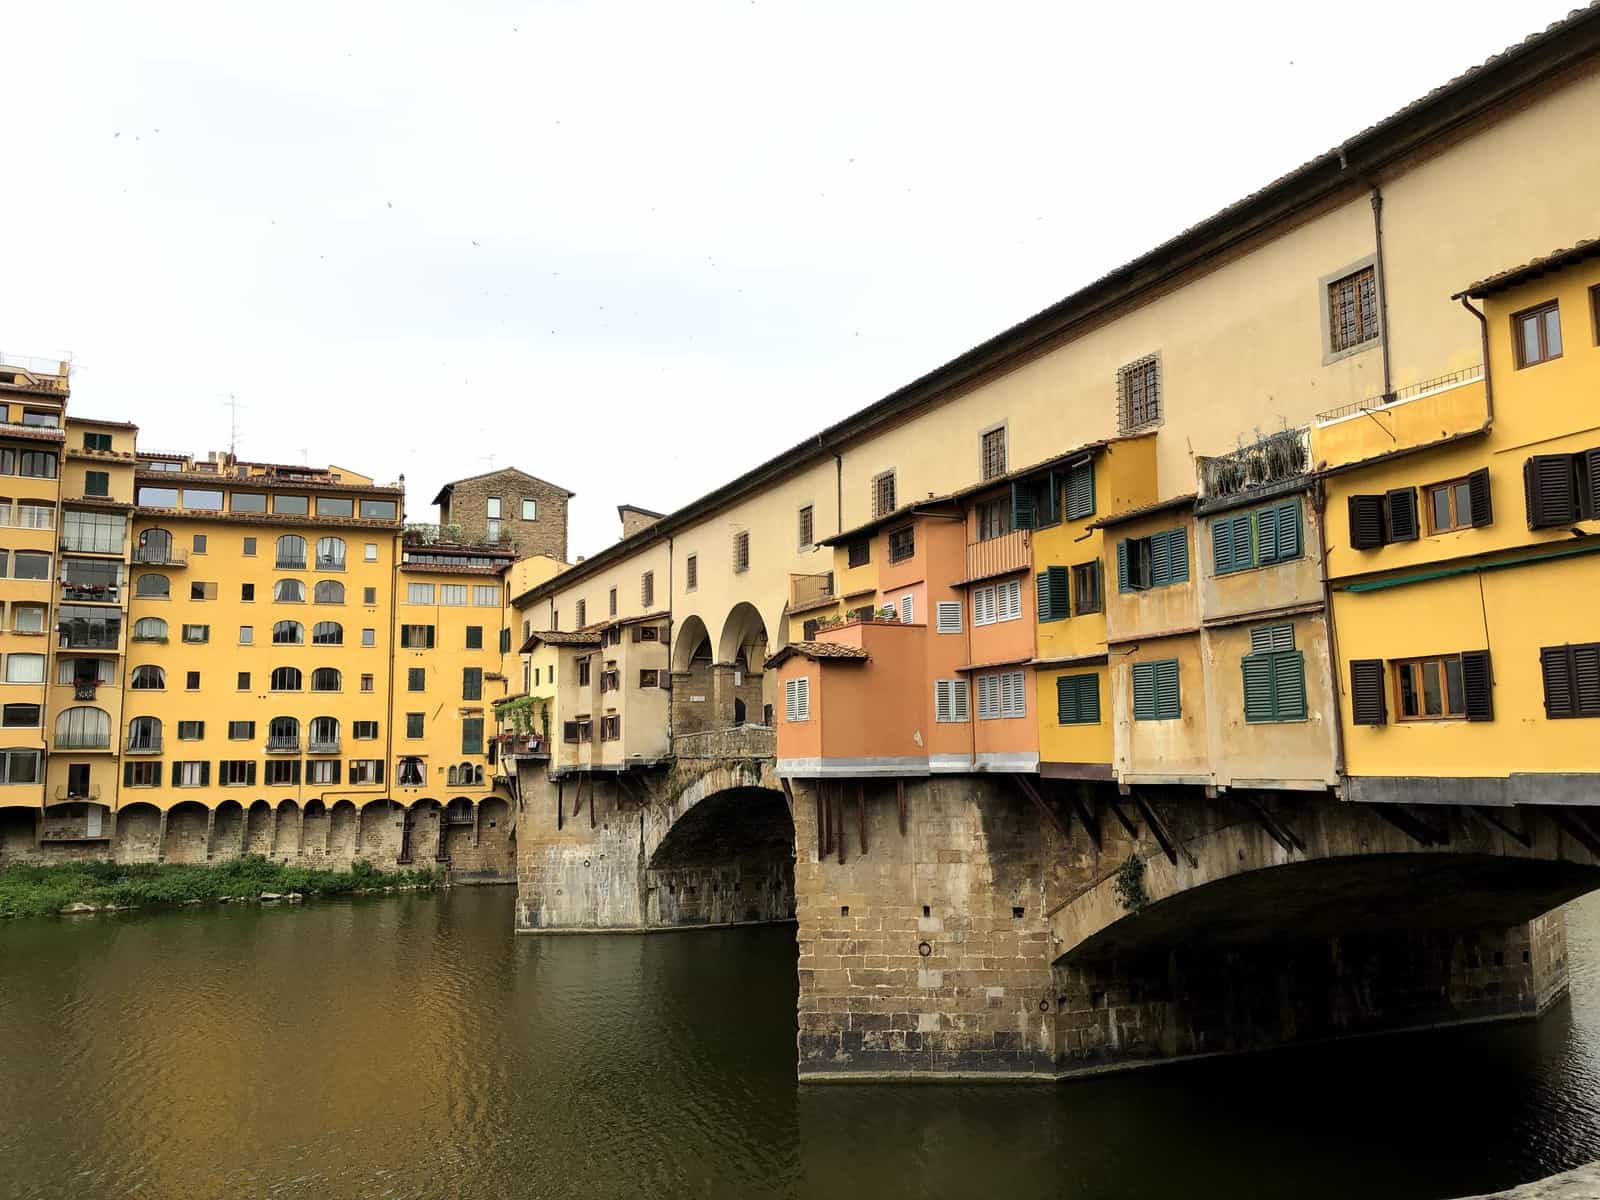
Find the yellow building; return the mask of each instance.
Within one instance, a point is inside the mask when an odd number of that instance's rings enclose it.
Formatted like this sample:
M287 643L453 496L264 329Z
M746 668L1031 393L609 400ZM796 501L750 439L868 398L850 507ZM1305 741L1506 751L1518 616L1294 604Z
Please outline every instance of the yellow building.
M1313 429L1313 448L1326 476L1329 529L1328 573L1332 581L1348 796L1359 800L1488 804L1592 802L1597 760L1582 718L1600 717L1600 628L1593 598L1600 587L1600 438L1594 433L1593 400L1600 381L1600 243L1589 242L1486 278L1456 297L1482 313L1488 369L1449 376L1385 404L1328 414Z

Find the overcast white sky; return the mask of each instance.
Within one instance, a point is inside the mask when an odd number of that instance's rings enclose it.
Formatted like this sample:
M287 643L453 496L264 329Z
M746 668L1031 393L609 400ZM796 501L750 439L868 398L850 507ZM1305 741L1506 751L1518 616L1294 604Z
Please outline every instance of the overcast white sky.
M274 461L342 464L386 480L406 475L411 519L433 519L428 502L441 482L510 463L574 490L571 552L592 553L618 537L617 502L670 510L1046 305L1565 14L1573 0L1344 0L1335 8L1275 2L1085 4L736 2L377 4L11 3L4 6L0 107L0 352L74 358L76 412L138 421L146 448L203 452L229 443L228 392L238 396L241 455Z

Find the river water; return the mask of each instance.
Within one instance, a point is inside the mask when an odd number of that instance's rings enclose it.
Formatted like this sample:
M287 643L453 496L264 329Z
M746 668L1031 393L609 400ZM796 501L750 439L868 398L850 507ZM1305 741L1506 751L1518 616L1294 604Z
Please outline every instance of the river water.
M0 1196L15 1197L702 1197L1008 1196L1107 1200L1118 1197L1444 1197L1496 1189L1600 1157L1600 894L1569 909L1573 995L1539 1022L1408 1035L1185 1065L1054 1086L797 1086L794 1079L795 945L791 927L630 936L513 937L509 889L460 890L283 908L240 906L0 925Z

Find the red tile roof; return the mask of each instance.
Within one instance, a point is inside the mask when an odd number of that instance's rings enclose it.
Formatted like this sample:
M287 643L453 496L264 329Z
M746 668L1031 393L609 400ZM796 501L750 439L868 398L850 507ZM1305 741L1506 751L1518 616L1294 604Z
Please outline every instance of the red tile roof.
M1545 256L1506 270L1472 284L1451 298L1459 300L1463 297L1480 298L1533 280L1546 274L1594 257L1600 257L1600 238L1583 240L1568 248L1556 250Z
M775 668L792 657L801 656L814 661L866 661L871 657L864 648L833 642L810 641L788 643L766 659L764 668Z

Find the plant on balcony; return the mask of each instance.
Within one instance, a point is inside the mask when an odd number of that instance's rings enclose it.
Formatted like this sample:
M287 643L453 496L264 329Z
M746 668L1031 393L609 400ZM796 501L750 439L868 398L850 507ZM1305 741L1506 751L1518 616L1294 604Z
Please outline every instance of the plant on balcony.
M879 609L875 619L880 621L893 622L899 622L899 613L896 607L892 605L886 605Z

